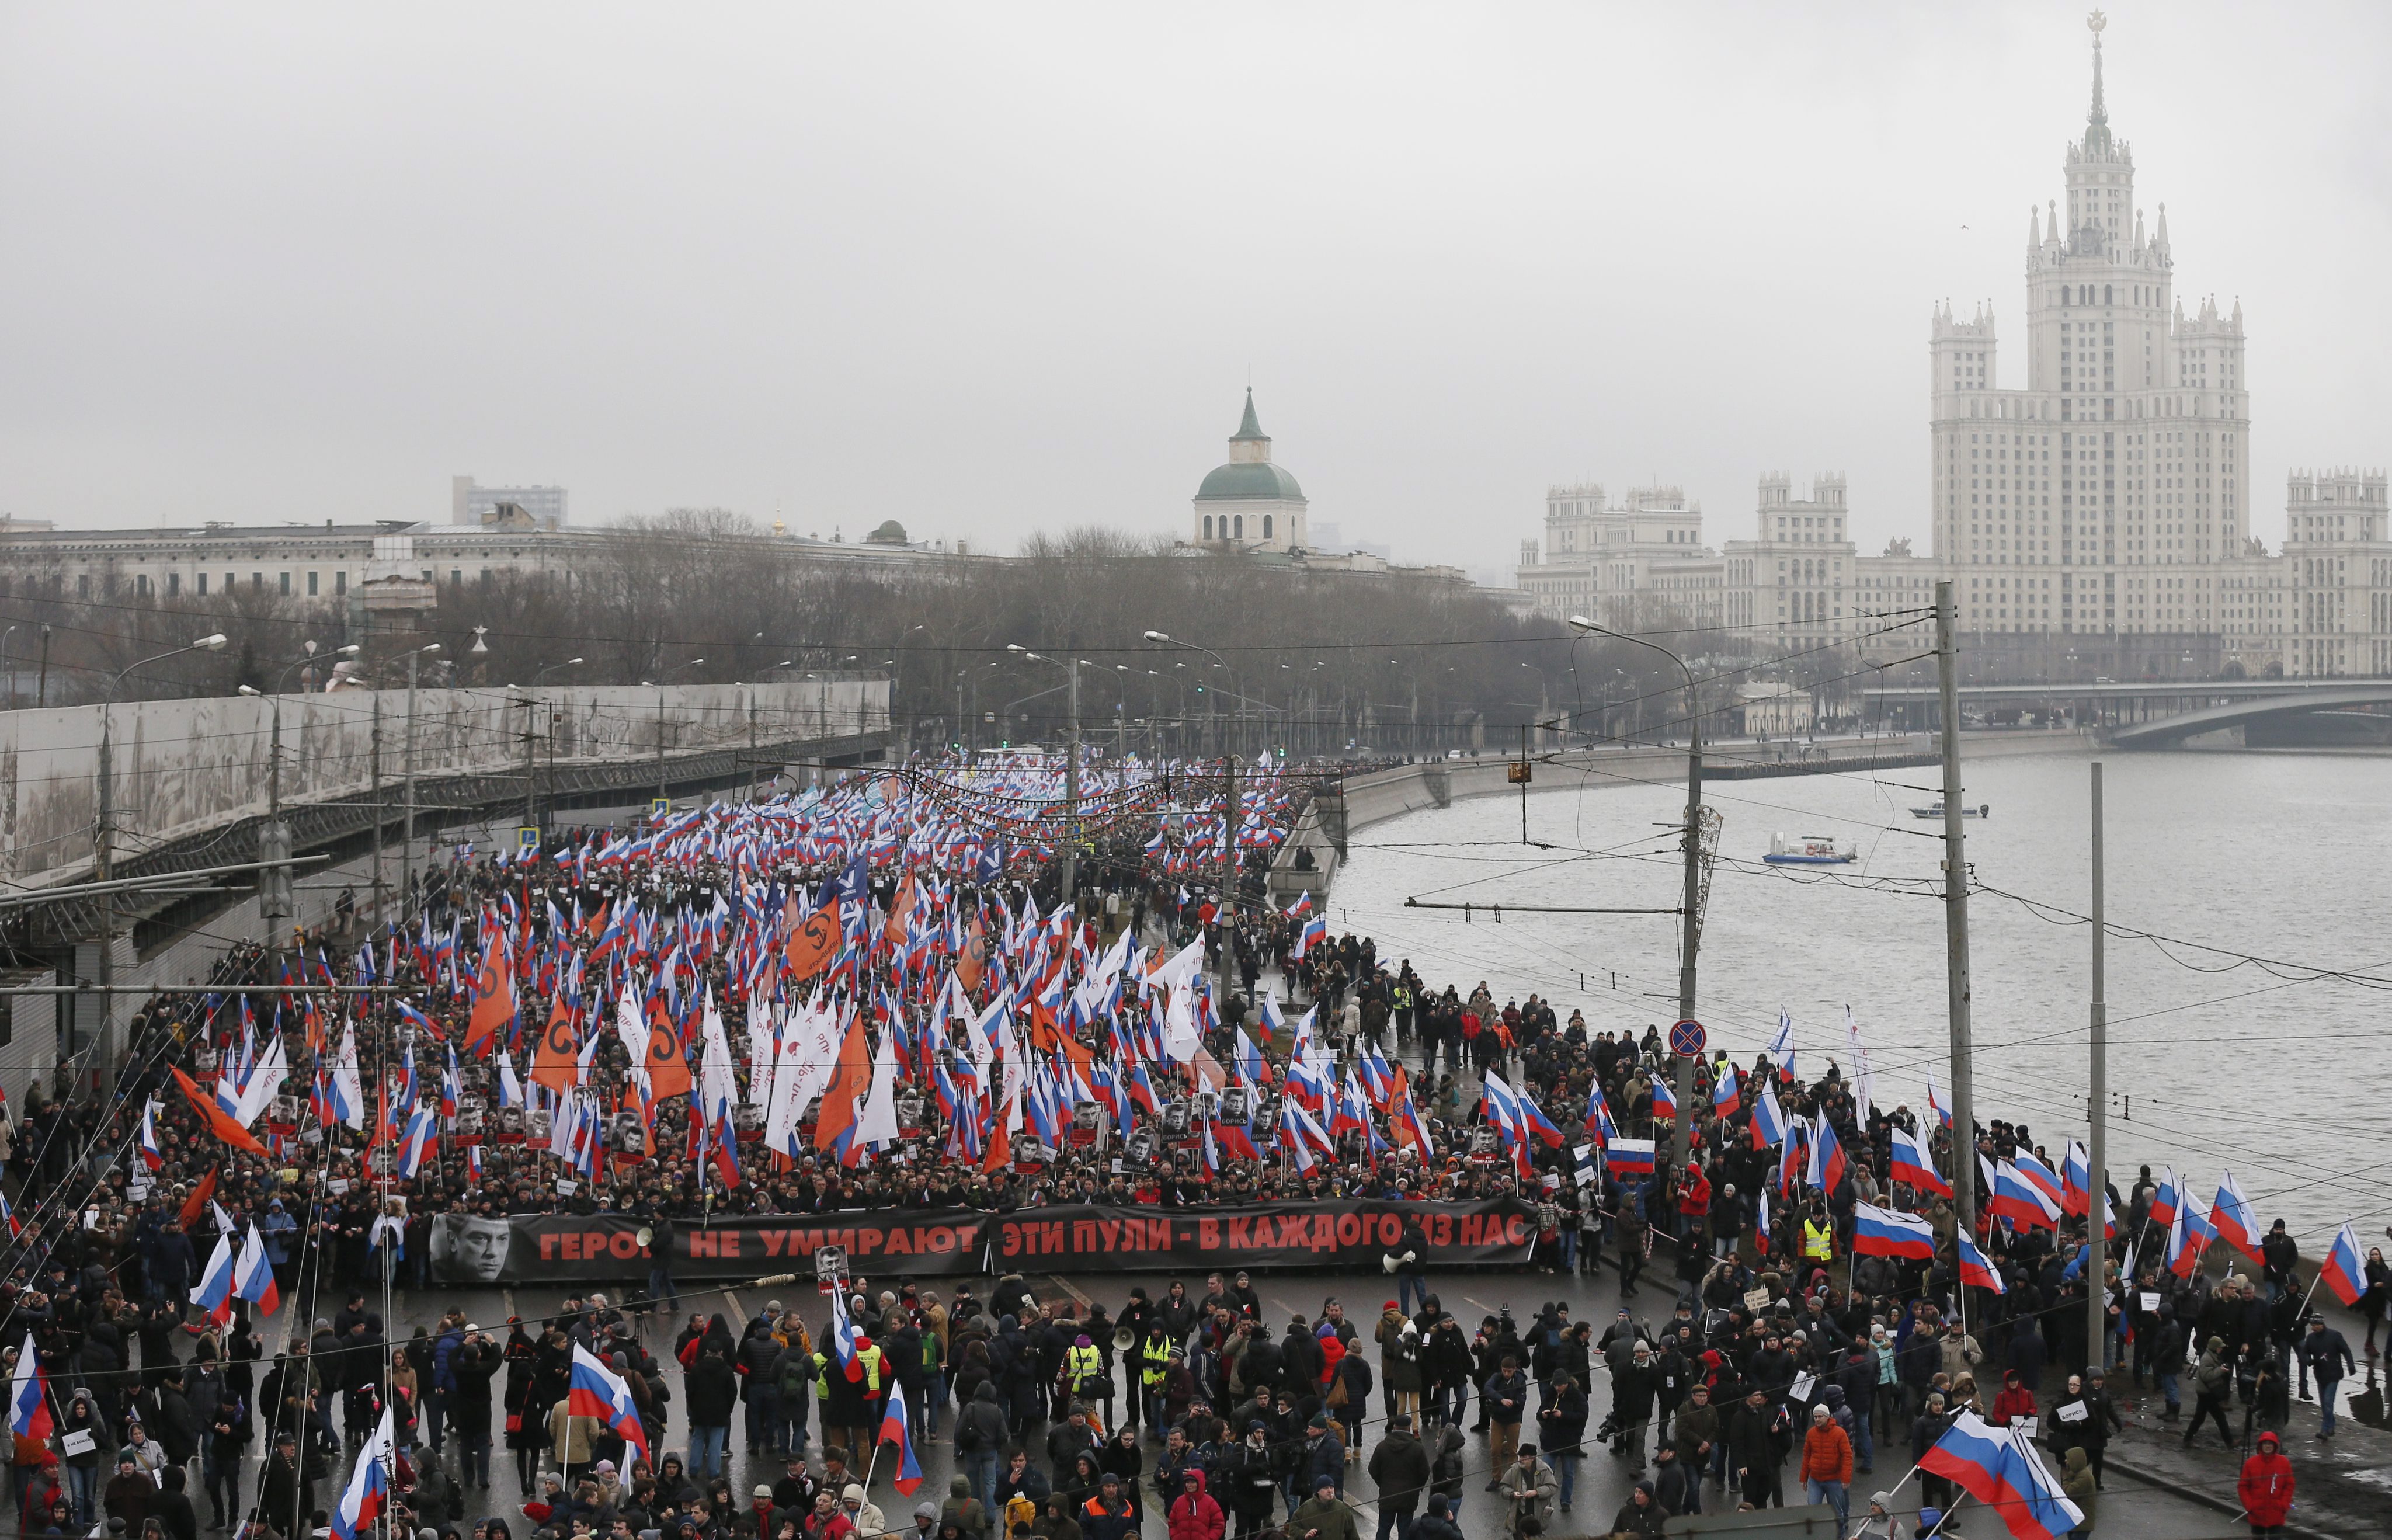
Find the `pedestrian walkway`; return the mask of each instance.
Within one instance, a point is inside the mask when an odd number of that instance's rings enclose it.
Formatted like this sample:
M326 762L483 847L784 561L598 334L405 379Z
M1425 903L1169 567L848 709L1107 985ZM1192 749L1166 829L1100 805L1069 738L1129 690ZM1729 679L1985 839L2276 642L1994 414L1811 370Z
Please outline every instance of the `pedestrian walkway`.
M2346 1394L2332 1440L2319 1440L2320 1410L2315 1401L2294 1401L2290 1426L2282 1430L2283 1452L2293 1463L2297 1493L2290 1531L2334 1536L2392 1534L2392 1430L2366 1426L2348 1413ZM2213 1424L2188 1451L2182 1444L2185 1424L2162 1421L2164 1403L2156 1391L2136 1392L2128 1385L2117 1406L2126 1428L2109 1442L2106 1462L2111 1470L2156 1483L2231 1516L2241 1513L2236 1493L2242 1463L2250 1451L2247 1442L2230 1452L2219 1446ZM2229 1416L2239 1432L2243 1409L2238 1404ZM2345 1381L2346 1392L2366 1389L2364 1381Z

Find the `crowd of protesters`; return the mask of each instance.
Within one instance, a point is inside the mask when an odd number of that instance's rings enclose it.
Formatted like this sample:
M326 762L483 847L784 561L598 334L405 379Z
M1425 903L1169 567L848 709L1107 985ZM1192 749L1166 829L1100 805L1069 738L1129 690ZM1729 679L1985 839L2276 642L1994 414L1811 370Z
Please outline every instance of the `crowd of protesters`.
M1093 878L1060 915L1051 867L946 895L1030 949L1044 935L1082 968L1124 937L1156 957L1201 940L1244 985L1209 1006L1203 1054L1233 1066L1252 1038L1282 1076L1291 1042L1265 1029L1259 990L1273 978L1341 1071L1368 1059L1405 1070L1427 1147L1380 1107L1322 1160L1158 1160L1129 1170L1070 1141L1000 1170L957 1155L953 1121L911 1071L908 1161L746 1152L742 1184L722 1192L688 1138L686 1102L664 1101L589 1181L541 1140L500 1136L490 1062L467 1053L459 1118L410 1178L310 1097L266 1115L264 1155L228 1146L172 1072L211 1080L277 1032L298 1067L350 1029L375 1093L391 1096L404 1063L436 1087L474 1011L474 957L508 932L526 1020L560 987L533 962L591 950L578 917L637 908L682 938L648 954L683 996L745 1001L737 952L692 919L750 910L756 876L706 856L601 871L560 848L535 861L441 863L392 931L302 935L279 973L254 947L228 952L208 994L150 1004L130 1022L130 1056L95 1097L32 1095L8 1132L16 1241L1 1293L10 1368L30 1342L55 1403L51 1441L17 1441L12 1477L27 1533L72 1533L106 1515L194 1540L193 1468L215 1522L295 1538L382 1408L400 1420L403 1510L433 1530L460 1524L497 1442L514 1455L532 1529L558 1535L838 1540L916 1529L918 1540L1119 1540L1150 1521L1175 1540L1278 1531L1289 1540L1358 1540L1342 1500L1350 1468L1367 1463L1387 1527L1444 1540L1465 1481L1497 1490L1524 1536L1570 1511L1590 1442L1644 1477L1614 1528L1656 1534L1667 1515L1817 1497L1843 1511L1861 1479L1911 1464L1963 1410L2000 1426L2032 1416L2075 1489L2098 1490L2123 1380L2232 1444L2285 1429L2294 1383L2326 1394L2354 1362L2338 1332L2303 1310L2296 1253L2280 1223L2240 1277L2165 1271L2151 1238L2152 1173L2110 1194L2118 1236L2087 1246L2084 1222L1975 1228L2003 1287L1961 1280L1953 1206L1893 1181L1892 1130L1918 1135L1940 1163L2038 1148L2027 1126L1993 1120L1967 1151L1905 1105L1863 1107L1833 1061L1807 1078L1760 1055L1732 1073L1723 1053L1696 1065L1689 1158L1674 1163L1655 1093L1675 1064L1658 1030L1604 1031L1535 996L1499 1001L1483 981L1432 983L1363 936L1324 936L1261 898L1266 852L1249 859L1232 922L1133 838L1090 851ZM1406 1200L1516 1197L1534 1208L1532 1267L1558 1274L1616 1269L1624 1300L1653 1291L1659 1309L1573 1322L1565 1305L1466 1322L1441 1306L1410 1232L1389 1256L1398 1299L1356 1312L1336 1299L1274 1330L1242 1274L1081 1309L1002 1279L988 1301L896 1284L853 1303L863 1371L828 1358L829 1327L770 1305L734 1334L721 1315L693 1317L665 1366L639 1342L644 1292L577 1300L560 1318L484 1329L454 1312L400 1341L380 1310L384 1286L427 1286L432 1216L616 1211L642 1217L1112 1201L1183 1207L1338 1195ZM944 1500L883 1518L878 1402L903 1385L921 1439L950 1438L963 1473ZM190 1301L220 1224L262 1235L285 1312L210 1321ZM883 917L904 902L895 872L875 873L848 989L913 1012L927 996ZM625 1375L649 1431L646 1455L568 1409L564 1385L576 1341ZM1787 1116L1832 1130L1850 1164L1825 1192L1805 1184L1751 1130L1764 1089ZM1853 1255L1855 1205L1915 1209L1936 1233L1931 1260ZM621 1110L633 1067L604 1009L590 1011L587 1087ZM743 1501L724 1484L724 1450L740 1430L751 1453L788 1453L788 1475ZM1554 1141L1494 1116L1481 1092L1491 1074L1536 1106ZM1619 1173L1599 1153L1606 1137L1655 1142L1654 1171ZM2378 1250L2367 1259L2367 1357L2392 1286ZM778 896L838 876L816 868L773 876ZM240 1491L242 1454L268 1450L261 1489ZM2086 1340L2088 1289L2109 1301L2100 1342ZM335 981L399 991L333 996L293 987ZM1076 1028L1099 1055L1119 1041L1091 1021Z

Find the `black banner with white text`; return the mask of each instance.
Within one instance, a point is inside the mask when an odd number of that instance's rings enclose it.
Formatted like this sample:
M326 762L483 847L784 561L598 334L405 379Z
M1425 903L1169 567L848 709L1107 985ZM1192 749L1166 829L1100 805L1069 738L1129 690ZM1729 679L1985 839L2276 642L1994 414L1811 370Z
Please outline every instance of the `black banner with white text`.
M852 1274L875 1278L957 1276L1091 1268L1207 1271L1261 1267L1378 1270L1396 1247L1407 1218L1420 1221L1431 1268L1525 1263L1534 1240L1533 1207L1514 1198L1463 1204L1343 1200L1215 1207L1060 1205L995 1215L967 1208L722 1217L707 1223L677 1220L670 1234L670 1270L677 1281L723 1281L785 1274L813 1277L818 1251L838 1248ZM444 1283L473 1284L644 1279L653 1264L643 1220L618 1214L526 1216L504 1219L437 1214L432 1224L432 1269Z

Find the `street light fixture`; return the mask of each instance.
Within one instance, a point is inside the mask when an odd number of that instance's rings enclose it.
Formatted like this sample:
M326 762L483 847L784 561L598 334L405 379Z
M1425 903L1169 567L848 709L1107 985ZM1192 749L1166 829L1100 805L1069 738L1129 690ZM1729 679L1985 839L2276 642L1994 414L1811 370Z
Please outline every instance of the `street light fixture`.
M111 677L102 703L102 721L98 760L99 782L94 847L94 880L101 884L112 880L113 792L111 722L114 697L127 676L156 662L198 651L221 652L229 639L218 632L205 635L193 642L136 661ZM99 982L102 987L96 1062L104 1074L113 1073L113 889L102 891L103 920L98 949Z
M1240 809L1238 784L1238 754L1234 750L1224 756L1224 831L1219 913L1220 932L1219 983L1216 998L1221 1019L1234 1030L1242 1024L1242 1010L1238 1010L1232 1020L1232 978L1237 894ZM1150 630L1143 633L1146 641L1204 654L1231 674L1232 685L1243 702L1242 689L1239 690L1235 672L1216 650L1179 639L1159 631Z
M1699 699L1695 679L1684 659L1673 651L1644 638L1601 626L1586 617L1572 615L1567 623L1580 632L1626 641L1661 654L1677 666L1684 675L1687 693L1687 798L1684 815L1682 934L1679 988L1679 1013L1681 1020L1695 1020L1700 892L1702 776ZM1694 1107L1694 1055L1678 1055L1674 1079L1681 1109ZM1684 1110L1674 1121L1671 1141L1672 1163L1683 1172L1687 1157L1692 1113Z
M1025 660L1050 663L1062 669L1066 674L1067 693L1065 790L1067 811L1062 875L1063 903L1076 907L1077 855L1080 842L1078 818L1080 808L1081 736L1078 659L1060 659L1044 655L1017 644L1007 644L1006 652Z
M658 690L658 706L656 728L657 800L667 801L665 758L665 683L673 673L703 665L707 661L703 656L667 668L659 672L653 683ZM651 685L651 681L642 680L643 685Z

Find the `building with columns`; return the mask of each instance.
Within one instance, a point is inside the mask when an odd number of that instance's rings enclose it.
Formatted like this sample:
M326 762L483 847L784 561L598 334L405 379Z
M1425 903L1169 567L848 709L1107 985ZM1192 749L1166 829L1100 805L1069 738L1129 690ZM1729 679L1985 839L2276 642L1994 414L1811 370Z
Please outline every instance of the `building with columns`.
M1803 502L1782 474L1761 478L1756 540L1727 542L1720 559L1700 549L1699 519L1641 566L1601 559L1586 542L1598 525L1584 510L1602 502L1600 486L1556 487L1548 493L1544 548L1524 547L1520 580L1545 614L1591 613L1720 563L1718 614L1743 635L1795 650L1843 640L1872 649L1888 613L1930 605L1937 578L1952 580L1967 645L1996 672L2029 676L2392 673L2392 546L2382 472L2295 473L2288 479L2286 543L2276 555L2250 537L2252 422L2242 304L2180 293L2164 202L2149 223L2137 199L2132 148L2111 129L2103 77L2103 15L2090 16L2092 81L2086 124L2062 154L2063 195L2030 210L2026 237L2023 385L2004 385L1995 313L1981 304L1964 320L1946 303L1930 314L1928 344L1930 555L1915 558L1902 539L1880 556L1862 556L1847 535L1843 477L1821 476Z

